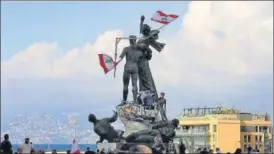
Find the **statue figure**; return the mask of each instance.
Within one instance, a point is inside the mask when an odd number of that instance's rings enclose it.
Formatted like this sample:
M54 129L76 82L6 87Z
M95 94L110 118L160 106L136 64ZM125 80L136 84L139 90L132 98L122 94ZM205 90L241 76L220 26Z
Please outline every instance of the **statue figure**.
M122 137L123 133L122 131L115 130L111 124L112 123L116 121L118 116L117 112L114 111L114 115L113 116L109 118L97 119L95 115L93 114L89 114L88 118L89 122L90 122L94 124L94 131L100 138L100 140L96 142L98 143L102 143L105 139L106 140L110 143L111 142L115 142L113 141L118 140Z
M131 79L132 85L133 101L136 102L137 102L137 97L138 89L137 85L138 75L138 68L137 63L140 58L142 55L143 54L139 51L137 49L136 43L137 37L133 35L131 35L130 37L129 35L129 40L130 46L124 48L120 56L120 61L119 59L118 64L125 56L126 58L126 62L124 66L123 81L123 102L124 104L127 100L128 92L128 88L130 77Z
M143 55L138 62L138 66L139 84L139 89L140 91L144 91L148 90L154 93L155 93L155 97L158 98L157 93L156 87L150 70L149 61L152 57L152 50L148 47L151 46L160 52L163 48L164 48L165 44L157 42L156 41L158 38L159 31L157 30L151 30L151 28L149 25L145 24L143 24L145 18L143 15L141 18L140 27L140 31L142 35L142 39L141 37L137 44L138 46L138 50L142 51Z
M153 143L156 136L161 136L162 139L164 143L168 143L176 134L175 132L175 128L177 128L179 124L179 121L176 119L174 119L170 121L165 121L165 120L157 122L154 125L153 123L151 129L143 130L131 134L125 138L126 141L130 143Z

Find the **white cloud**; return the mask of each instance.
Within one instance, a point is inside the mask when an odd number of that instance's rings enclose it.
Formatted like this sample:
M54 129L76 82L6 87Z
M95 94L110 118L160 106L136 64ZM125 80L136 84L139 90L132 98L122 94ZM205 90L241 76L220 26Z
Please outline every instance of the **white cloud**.
M161 54L155 53L151 62L152 70L157 83L170 84L176 85L182 83L195 83L200 84L207 83L211 80L217 80L214 76L215 73L230 76L235 80L239 75L244 76L252 74L272 73L272 65L273 49L272 43L273 41L273 7L272 2L238 2L192 2L189 4L188 11L183 18L182 24L182 28L172 40L168 40L166 48ZM73 77L86 77L91 78L95 76L103 77L104 75L98 63L98 59L97 54L102 52L113 55L115 37L122 36L123 33L119 30L112 30L100 35L94 43L88 43L82 47L72 49L64 54L60 54L61 47L56 43L39 42L29 46L28 48L2 63L2 71L4 79L9 78L36 77L40 78ZM119 44L120 49L127 44L126 40ZM118 72L121 73L123 68L120 66ZM121 74L117 77L121 78Z
M171 79L170 77L178 82L188 82L201 84L207 82L212 79L216 80L215 73L222 74L235 78L242 76L270 73L272 74L273 50L273 7L272 2L205 2L191 2L188 8L187 14L183 17L182 28L175 39L167 43L166 56L162 55L158 57L159 61L164 61L163 65L167 68L165 73L167 78ZM173 76L169 75L172 70Z
M170 91L173 89L163 89L167 87L174 86L180 92L180 85L191 88L196 87L206 95L209 90L216 95L222 92L227 93L232 88L225 88L235 85L244 85L245 82L250 82L249 77L256 76L272 75L273 65L273 7L272 2L219 2L192 2L189 4L188 11L183 17L181 27L176 36L169 37L170 39L165 41L167 44L165 50L160 53L154 52L153 58L150 63L153 75L160 90ZM122 36L123 32L120 30L110 30L99 36L95 42L86 44L81 47L76 47L66 52L62 52L62 47L58 46L58 42L36 42L7 60L1 62L1 77L2 82L1 91L10 84L16 84L8 81L14 79L31 79L35 78L52 79L61 79L65 78L76 79L84 79L79 87L68 83L68 86L74 86L67 90L68 95L82 96L80 98L86 98L87 102L96 102L95 97L102 99L105 94L118 94L121 96L122 86L122 77L123 65L119 66L117 72L117 78L113 80L112 73L104 75L103 71L99 64L97 54L102 52L110 55L114 55L115 37ZM123 40L119 45L119 51L129 43ZM180 95L178 91L174 96ZM77 86L81 83L77 80ZM202 91L200 87L206 87ZM207 95L205 97L217 97ZM113 101L112 105L118 103ZM93 95L87 95L88 92Z
M48 42L38 42L31 45L25 50L18 53L8 60L3 62L2 63L2 72L3 77L10 78L47 78L72 77L76 75L81 76L87 76L98 75L102 69L98 66L98 58L97 54L103 52L103 53L112 54L114 46L115 36L121 36L122 32L118 30L114 30L112 31L106 31L105 33L98 37L96 41L92 44L88 43L82 47L78 47L65 52L65 54L61 54L61 49L56 43Z

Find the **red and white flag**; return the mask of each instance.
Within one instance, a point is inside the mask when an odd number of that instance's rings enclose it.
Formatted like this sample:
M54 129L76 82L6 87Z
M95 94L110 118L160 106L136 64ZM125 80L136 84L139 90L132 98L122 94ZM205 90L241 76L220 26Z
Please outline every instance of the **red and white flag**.
M106 74L114 68L116 64L115 63L112 57L108 55L104 54L98 54L101 67L103 68L105 74Z
M162 24L166 24L165 25L170 23L171 22L175 20L179 17L178 15L170 14L165 14L165 13L161 11L157 11L153 17L152 16L151 20Z
M75 139L74 138L72 146L71 151L72 154L80 154L81 152Z

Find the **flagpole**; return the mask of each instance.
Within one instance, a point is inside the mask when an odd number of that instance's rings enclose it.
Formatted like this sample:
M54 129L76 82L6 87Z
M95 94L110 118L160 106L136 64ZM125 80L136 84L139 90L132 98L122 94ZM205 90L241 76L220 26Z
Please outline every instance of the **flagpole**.
M173 20L170 22L159 27L157 30L160 30L169 24L177 19L177 18L174 20Z
M120 43L121 38L116 38L115 43L115 56L114 54L115 59L114 72L114 79L116 76L116 70L117 56L117 48L119 41Z

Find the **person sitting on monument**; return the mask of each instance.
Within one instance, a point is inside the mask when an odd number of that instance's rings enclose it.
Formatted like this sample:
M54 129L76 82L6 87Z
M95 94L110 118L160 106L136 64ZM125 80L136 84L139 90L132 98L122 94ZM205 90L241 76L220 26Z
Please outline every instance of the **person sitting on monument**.
M88 118L89 122L90 122L94 124L94 131L100 138L100 140L96 142L98 143L102 143L105 139L106 140L110 143L116 141L114 140L119 140L122 136L124 131L120 132L117 130L115 130L111 124L112 123L116 121L118 116L117 112L114 111L114 115L113 116L109 118L97 119L95 115L93 114L89 114Z
M124 66L123 81L123 101L121 105L125 104L127 100L128 92L128 88L130 79L131 79L132 85L133 100L136 104L137 100L137 95L138 89L137 85L138 75L138 67L137 63L142 54L137 48L136 42L137 38L135 35L131 35L130 34L129 39L130 46L124 48L120 56L120 60L116 63L119 63L125 56L126 58L126 62Z
M139 96L138 99L140 99L141 103L145 108L146 109L153 109L153 105L155 101L154 96L156 95L152 92L148 91L142 91Z

